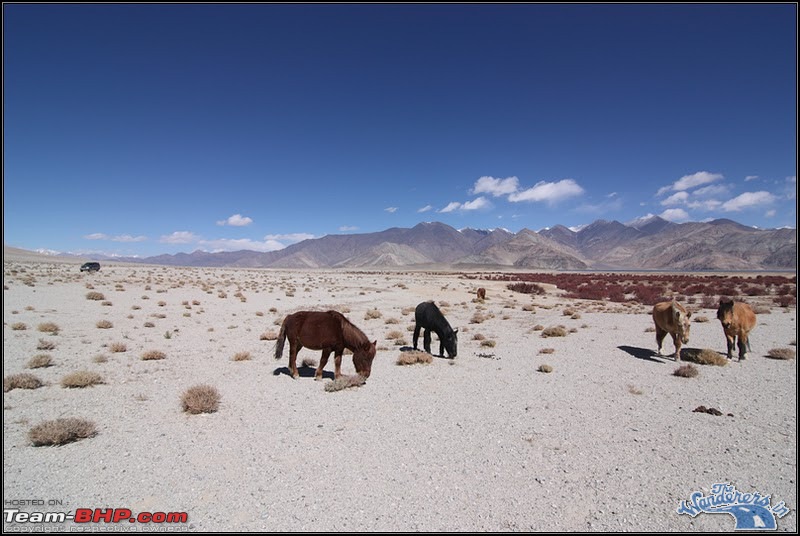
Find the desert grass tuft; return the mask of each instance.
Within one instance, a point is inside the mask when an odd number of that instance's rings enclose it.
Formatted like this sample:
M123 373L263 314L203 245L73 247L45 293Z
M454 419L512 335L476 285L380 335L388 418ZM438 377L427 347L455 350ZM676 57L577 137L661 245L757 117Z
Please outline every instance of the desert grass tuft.
M43 368L53 366L53 361L51 356L47 354L38 354L30 359L27 364L26 367L30 369Z
M494 348L496 345L496 341L488 339L486 339L481 341L480 345L481 347Z
M18 373L4 378L3 386L4 388L4 392L8 392L14 389L36 389L42 386L43 382L38 378L32 374L28 373Z
M541 348L538 353L541 354L553 354L555 351L555 349L553 348Z
M54 342L45 340L46 339L39 339L37 346L37 350L52 350L56 348L56 344Z
M767 351L766 357L774 359L783 360L790 360L795 358L796 354L795 350L788 348L774 348Z
M268 331L261 334L259 338L262 340L272 341L277 340L278 336L277 332L273 330L274 331Z
M553 371L553 367L547 364L543 364L539 366L537 370L540 372L545 373L550 373Z
M109 351L113 353L122 353L127 351L127 347L124 343L116 342L115 343L111 343L108 347Z
M162 360L166 358L166 354L162 351L158 350L150 350L143 353L140 359L146 361L153 360Z
M682 359L702 365L708 365L725 366L729 363L726 357L711 349L703 349L699 350L695 349L683 349L681 357Z
M84 419L74 418L61 418L44 422L32 428L27 435L33 446L42 446L61 445L87 438L94 437L97 433L95 424Z
M86 295L86 299L90 300L99 301L105 300L105 296L101 293L96 291L91 291L93 292L88 292Z
M183 411L190 414L211 413L218 411L221 395L215 387L208 385L199 385L188 388L182 395L181 400Z
M96 323L96 327L99 329L108 329L113 328L113 323L107 320L101 320Z
M382 317L382 313L376 308L367 311L364 318L366 320L381 318Z
M645 392L643 390L635 386L636 385L629 384L628 387L628 392L635 395L641 395Z
M694 365L690 364L685 364L676 369L673 373L674 376L689 378L697 377L699 375L699 371Z
M52 322L46 322L38 324L37 331L45 333L50 333L55 335L59 333L60 329L58 325Z
M416 363L428 364L432 362L432 356L426 352L418 351L411 351L407 352L401 352L396 362L396 364L400 366L418 364Z
M693 318L693 322L698 323L706 323L710 321L708 317L703 315L698 315Z
M232 357L232 361L248 361L252 359L252 354L248 351L241 351L237 353Z
M547 328L543 330L541 336L545 338L552 337L564 337L567 335L567 331L565 327L561 325L557 326L552 326Z
M100 374L89 371L75 371L64 376L61 380L61 385L66 388L83 388L104 383L103 378Z
M20 330L27 330L27 325L23 322L17 322L10 325L11 329L15 331Z
M330 382L326 382L325 389L326 392L333 392L355 387L359 387L365 384L366 380L363 376L357 374L355 375L344 375Z

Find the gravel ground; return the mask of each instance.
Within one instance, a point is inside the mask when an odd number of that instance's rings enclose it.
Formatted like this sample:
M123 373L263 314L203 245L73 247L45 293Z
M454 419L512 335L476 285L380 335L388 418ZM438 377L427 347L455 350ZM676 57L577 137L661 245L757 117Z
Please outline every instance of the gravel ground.
M649 307L574 301L561 298L553 288L544 298L512 293L501 283L486 281L487 301L475 301L476 282L445 273L293 272L113 265L93 274L79 274L76 265L4 260L4 376L30 371L47 384L36 390L17 389L4 393L4 501L22 511L74 511L80 508L125 508L138 512L187 512L188 521L171 529L214 531L731 531L735 523L731 515L677 515L678 504L697 490L707 494L714 483L729 482L745 493L758 491L786 504L792 511L777 522L779 531L796 531L796 362L764 358L770 348L796 348L796 309L775 309L759 316L748 360L723 367L699 366L698 378L676 378L674 358L656 356ZM284 316L299 309L331 309L342 312L380 346L370 377L364 386L331 393L323 390L333 371L320 383L306 367L296 381L285 373L289 358L273 360L274 342L260 336L277 330ZM433 298L459 333L458 357L409 366L394 364L401 351L411 345L414 306ZM33 447L26 434L37 423L61 417L82 417L97 424L97 436L58 447ZM217 413L192 415L181 412L180 394L197 383L214 385L223 396ZM725 350L725 340L714 311L693 309L711 321L693 324L688 349ZM82 389L62 389L60 378L77 369L99 372L105 383ZM55 366L29 371L24 364L40 352L52 355ZM543 338L536 326L564 325L570 333L564 337ZM144 361L140 355L153 349L166 353L164 360ZM36 331L42 322L57 323L58 335ZM722 416L692 412L699 405L720 409ZM32 525L4 522L4 530L30 530ZM40 340L56 343L51 351L36 350ZM319 353L303 349L299 357L319 360ZM351 357L344 356L344 373L354 373ZM250 352L252 360L233 361L237 352ZM106 300L85 299L91 290L103 293ZM111 343L124 343L126 352L110 352ZM129 524L127 530L146 530L153 525ZM390 331L401 331L403 340L388 340ZM552 373L536 372L543 363L552 366ZM97 328L99 320L110 320L112 328ZM375 307L382 317L364 318Z

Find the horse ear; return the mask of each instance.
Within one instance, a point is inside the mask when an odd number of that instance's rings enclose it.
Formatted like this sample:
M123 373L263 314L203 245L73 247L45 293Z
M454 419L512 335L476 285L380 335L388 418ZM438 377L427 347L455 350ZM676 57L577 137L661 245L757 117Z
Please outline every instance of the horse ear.
M371 345L372 347L376 347L377 345L377 340L376 340L372 342Z
M457 334L459 330L457 327L454 331L454 333L455 333Z
M687 313L687 318L691 318L692 314L691 310L690 312L689 310Z

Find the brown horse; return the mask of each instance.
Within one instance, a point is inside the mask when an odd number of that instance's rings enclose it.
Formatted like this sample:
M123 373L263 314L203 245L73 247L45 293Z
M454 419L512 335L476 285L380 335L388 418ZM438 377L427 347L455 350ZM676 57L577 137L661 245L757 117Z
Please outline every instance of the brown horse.
M756 314L753 311L746 303L729 300L721 300L717 312L717 317L720 321L724 331L727 341L727 358L732 359L733 348L738 336L739 361L745 360L747 351L749 351L749 333L755 327L757 320Z
M480 300L485 300L486 296L486 289L484 288L478 288L477 291L477 298Z
M289 366L292 377L297 378L299 374L296 364L297 353L304 347L315 350L322 350L320 362L315 373L315 379L321 379L324 368L331 353L334 353L335 363L335 377L340 378L342 357L345 347L353 352L353 362L357 373L366 378L370 375L372 362L376 353L376 341L370 343L365 334L342 315L335 311L320 312L312 311L301 311L287 316L282 323L275 350L275 359L281 359L285 340L289 339L290 351Z
M682 344L688 343L690 332L690 322L691 312L687 312L685 308L674 299L670 302L661 302L656 304L653 309L652 315L655 323L656 335L656 340L658 348L657 354L662 356L662 343L668 332L671 336L675 347L675 360L680 361L681 355L680 353Z

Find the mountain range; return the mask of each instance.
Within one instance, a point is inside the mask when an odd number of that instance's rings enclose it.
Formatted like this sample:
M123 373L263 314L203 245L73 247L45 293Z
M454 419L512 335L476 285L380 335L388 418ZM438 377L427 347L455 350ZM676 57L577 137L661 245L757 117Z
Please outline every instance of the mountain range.
M392 228L374 233L335 235L306 240L273 252L240 251L211 253L201 251L143 258L113 259L153 264L191 266L270 268L388 268L392 267L421 268L479 269L506 268L547 270L660 270L701 271L796 270L796 229L755 229L727 219L679 224L655 216L627 224L616 221L599 220L576 231L560 225L537 232L526 229L513 233L503 229L485 230L457 229L439 222L420 223L412 228Z

